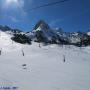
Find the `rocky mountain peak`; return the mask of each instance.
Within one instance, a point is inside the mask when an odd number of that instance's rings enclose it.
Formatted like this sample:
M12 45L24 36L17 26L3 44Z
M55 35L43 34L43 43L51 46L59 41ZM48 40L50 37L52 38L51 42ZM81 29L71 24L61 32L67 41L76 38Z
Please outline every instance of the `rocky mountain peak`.
M39 28L44 29L49 29L50 28L49 25L43 20L41 20L35 25L34 30L35 30Z

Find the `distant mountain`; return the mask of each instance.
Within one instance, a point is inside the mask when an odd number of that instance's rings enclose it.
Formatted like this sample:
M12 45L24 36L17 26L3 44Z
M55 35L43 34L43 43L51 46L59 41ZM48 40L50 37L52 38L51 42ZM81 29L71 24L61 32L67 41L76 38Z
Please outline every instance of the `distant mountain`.
M0 25L0 30L2 31L10 34L21 33L22 31L18 29L13 29L8 26L4 26Z
M25 32L20 31L22 30L17 29L13 29L7 26L4 26L0 25L0 31L6 33L7 36L7 34L10 35L11 39L12 40L18 43L24 44L28 43L26 44L31 44L31 39L26 36Z
M33 30L37 30L40 26L41 29L50 29L49 25L43 20L40 20L35 26L33 29Z
M40 20L35 26L32 31L27 33L26 35L31 39L34 41L39 42L47 43L54 44L67 44L81 46L83 43L83 45L87 45L90 43L88 43L90 38L89 37L89 31L88 33L84 32L71 32L73 33L69 32L64 32L61 28L57 28L53 29L45 22L46 21Z
M31 31L33 32L30 32L26 35L32 35L30 36L34 41L39 42L52 43L60 43L62 41L60 37L57 33L59 32L57 31L56 31L49 26L45 21L41 20L35 25L35 26L33 30Z
M0 25L0 31L2 31L10 35L11 35L11 39L15 41L16 42L24 44L28 43L26 44L31 44L31 41L40 42L38 43L53 44L62 44L67 45L65 44L72 45L81 46L85 46L90 45L90 30L89 30L86 32L71 32L73 33L69 32L65 32L61 29L63 28L56 28L54 29L49 26L44 20L40 20L34 27L32 31L28 32L24 32L18 29L13 29L7 26L4 26Z

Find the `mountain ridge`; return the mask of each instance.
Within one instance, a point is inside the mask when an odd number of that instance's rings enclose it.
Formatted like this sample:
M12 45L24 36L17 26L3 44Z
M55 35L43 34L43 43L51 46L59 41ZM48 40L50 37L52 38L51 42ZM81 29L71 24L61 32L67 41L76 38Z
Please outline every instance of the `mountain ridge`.
M0 25L0 30L7 33L12 35L13 39L13 40L17 42L17 40L20 44L20 42L24 43L23 42L25 43L33 41L41 43L57 44L66 44L64 45L69 44L81 46L82 44L86 46L89 45L90 45L90 33L89 35L90 31L89 30L85 32L65 32L60 28L53 29L43 20L39 20L41 21L38 21L36 25L34 27L32 31L28 32L24 32L18 29L13 29L7 26L4 26Z

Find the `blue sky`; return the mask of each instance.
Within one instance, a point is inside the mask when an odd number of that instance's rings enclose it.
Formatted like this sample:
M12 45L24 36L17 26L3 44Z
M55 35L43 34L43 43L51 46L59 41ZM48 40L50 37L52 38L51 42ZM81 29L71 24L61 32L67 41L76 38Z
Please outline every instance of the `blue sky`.
M76 31L83 31L90 30L90 0L70 0L66 2L51 6L42 8L35 10L29 10L32 9L34 7L49 3L52 2L59 1L61 0L0 0L0 25L7 25L13 28L17 28L22 30L24 31L28 31L32 30L32 29L39 20L42 19L46 21L52 28L56 28L59 27L63 29L63 30L68 32L69 31L73 32Z

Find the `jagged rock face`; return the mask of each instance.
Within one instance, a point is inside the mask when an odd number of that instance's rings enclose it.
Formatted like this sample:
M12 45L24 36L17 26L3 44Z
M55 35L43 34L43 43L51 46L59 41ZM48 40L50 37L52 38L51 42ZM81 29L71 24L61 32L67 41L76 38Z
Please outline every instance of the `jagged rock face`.
M39 28L40 27L42 29L50 29L49 25L44 21L42 20L40 20L35 26L33 30L35 30Z
M34 36L34 40L38 42L52 43L57 43L61 42L59 41L60 39L59 35L55 32L54 31L54 30L49 27L49 26L45 21L41 20L35 25L35 26L32 32L33 32Z
M31 39L30 39L24 34L14 34L14 35L11 39L16 42L23 44L31 44Z

